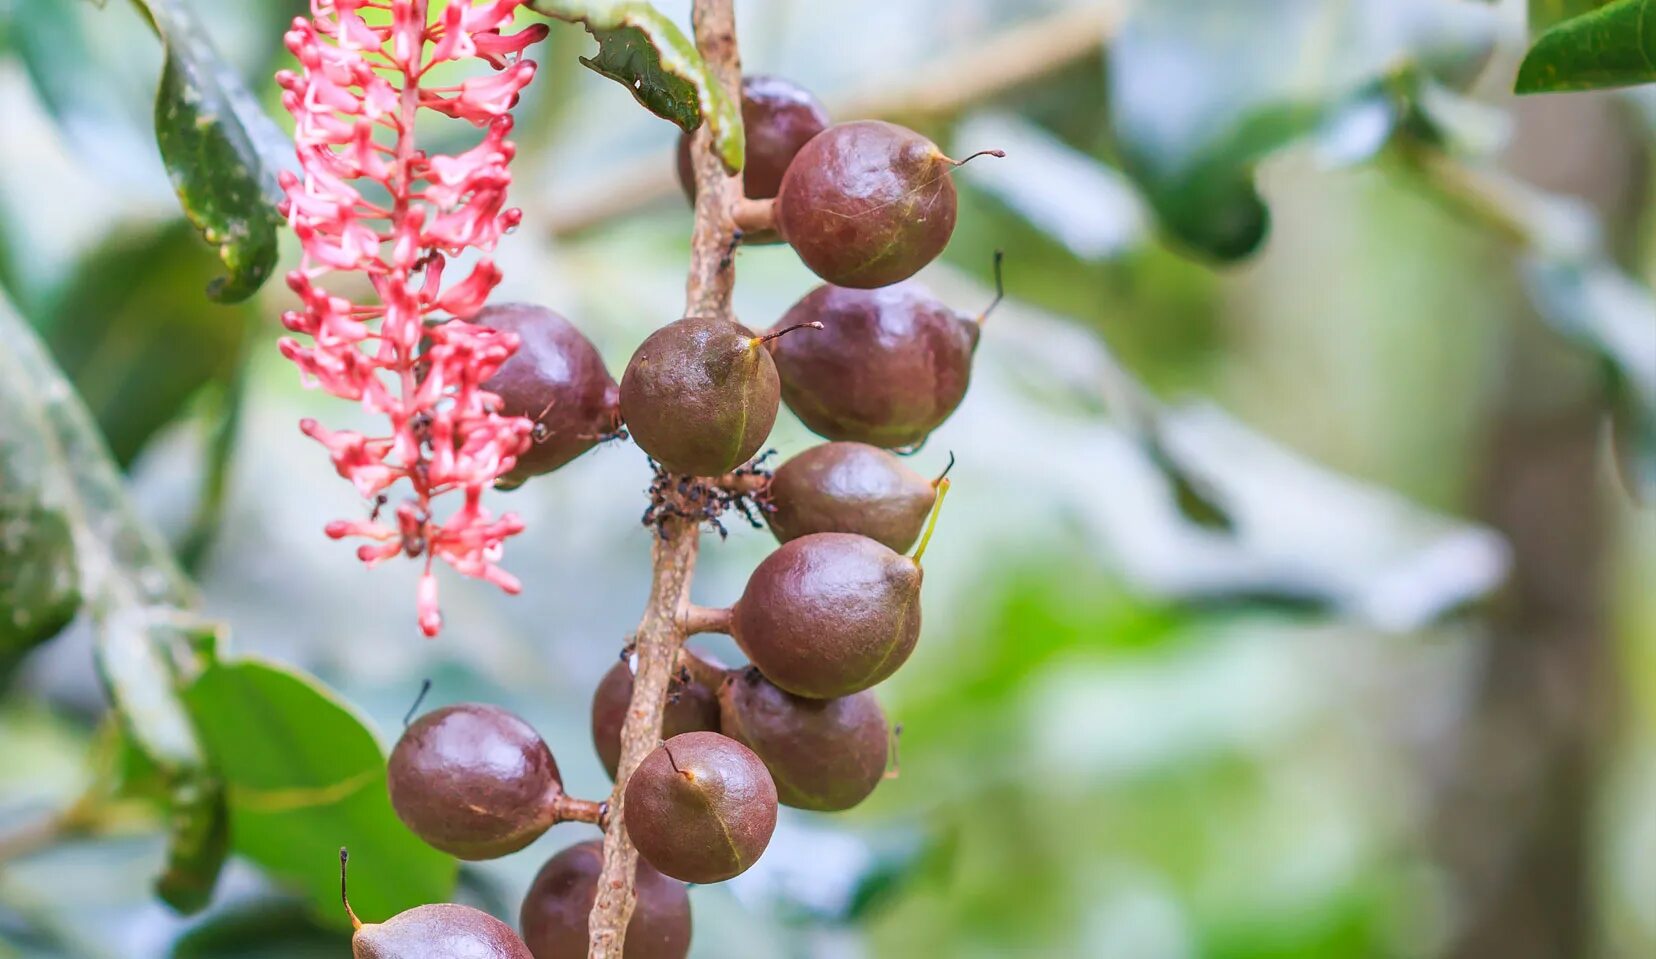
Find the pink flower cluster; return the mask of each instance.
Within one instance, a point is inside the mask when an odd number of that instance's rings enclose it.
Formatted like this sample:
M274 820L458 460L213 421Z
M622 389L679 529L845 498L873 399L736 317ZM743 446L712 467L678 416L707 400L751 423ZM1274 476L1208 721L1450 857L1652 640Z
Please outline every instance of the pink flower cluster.
M303 263L286 278L303 307L283 314L284 327L311 340L281 339L280 349L315 385L389 419L389 435L371 437L305 420L300 427L327 448L337 469L373 507L367 518L328 524L330 538L365 537L357 556L371 566L400 553L425 559L417 600L419 625L431 636L442 627L432 559L516 593L520 583L498 565L505 539L524 528L516 515L493 517L480 500L530 443L531 421L499 414L500 399L481 386L517 349L516 337L465 321L483 307L501 274L487 254L521 220L521 211L505 207L511 157L509 110L536 70L522 52L548 33L544 24L505 34L523 0L453 0L434 18L426 0L312 0L312 18L297 18L284 39L302 69L278 73L284 105L296 120L295 137L302 175L284 174L283 214L303 245ZM482 142L457 155L432 155L415 147L415 121L423 108L482 127ZM317 281L330 272L360 273L372 286L375 302L359 303L324 289ZM427 85L428 72L442 63L480 59L494 70L447 86ZM444 287L445 263L470 247L484 254L467 277ZM380 520L390 486L406 479L411 493L393 509L394 523ZM444 519L432 513L435 496L459 490L463 503Z

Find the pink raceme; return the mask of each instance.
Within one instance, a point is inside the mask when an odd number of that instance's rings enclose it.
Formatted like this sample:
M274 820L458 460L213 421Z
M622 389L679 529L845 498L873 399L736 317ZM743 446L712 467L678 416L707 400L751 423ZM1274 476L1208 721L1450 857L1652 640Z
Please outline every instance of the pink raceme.
M278 346L311 383L388 420L385 435L369 436L304 420L301 429L326 447L336 468L369 503L367 517L328 524L330 538L363 538L357 556L371 566L399 554L424 561L416 602L420 627L429 636L442 628L433 561L441 558L459 572L517 592L520 583L499 565L504 541L524 528L515 515L492 516L482 496L529 446L532 423L500 414L500 398L480 387L517 348L516 338L466 321L482 308L501 276L488 254L522 216L505 205L513 150L509 110L536 70L522 53L548 32L543 24L506 34L522 0L453 0L434 18L427 0L312 0L312 17L296 19L285 39L301 69L278 73L284 105L293 116L301 175L283 174L283 213L302 244L303 263L286 278L302 305L282 316L284 327L309 339L283 338ZM431 155L415 146L415 121L422 109L470 122L484 131L476 146L455 155ZM361 273L373 290L372 302L357 302L327 290L318 282L331 273ZM451 85L429 84L432 68L451 61L474 61L491 69ZM448 261L471 248L483 253L464 279L444 276ZM432 501L453 493L460 504L439 517ZM395 487L399 501L384 517Z

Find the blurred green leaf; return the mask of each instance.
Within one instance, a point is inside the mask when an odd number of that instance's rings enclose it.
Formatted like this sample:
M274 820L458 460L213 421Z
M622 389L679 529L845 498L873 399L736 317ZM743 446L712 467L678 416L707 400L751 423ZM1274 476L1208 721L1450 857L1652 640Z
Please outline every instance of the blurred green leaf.
M54 636L71 622L81 603L72 535L64 515L32 498L14 498L4 435L0 437L0 682L4 681L19 658L32 647Z
M32 331L0 301L0 407L8 412L0 421L0 449L5 451L6 486L62 517L74 539L81 591L97 624L96 648L99 672L124 729L165 781L170 801L171 844L158 891L173 907L189 912L204 905L223 861L223 845L213 840L223 801L177 692L213 654L216 632L192 613L197 595L153 530L138 520L122 486L120 475L90 415Z
M1310 135L1337 116L1341 107L1409 69L1419 69L1457 85L1472 79L1492 48L1497 15L1485 6L1449 0L1164 0L1136 6L1121 28L1108 60L1116 140L1128 172L1139 181L1167 231L1182 245L1223 262L1251 255L1269 231L1269 213L1252 180L1255 165L1270 154Z
M185 933L173 945L170 959L338 959L346 939L339 930L322 926L316 922L308 907L301 903L277 901L236 910L212 917Z
M263 110L232 67L220 57L193 14L180 0L136 0L149 16L167 50L155 106L156 141L186 215L218 253L229 273L206 287L209 298L231 303L251 296L273 272L277 257L276 229L281 220L274 207L281 195L275 172L293 155L291 145Z
M1526 273L1530 295L1545 319L1556 329L1598 355L1605 364L1615 419L1615 442L1623 477L1631 493L1642 502L1656 503L1656 294L1607 262L1578 263L1537 261L1529 264Z
M1520 94L1589 90L1656 82L1656 0L1614 0L1600 8L1555 25L1536 41L1519 68L1514 90Z
M744 163L745 143L740 109L710 73L697 48L670 19L644 0L530 0L529 7L547 16L583 24L600 45L597 56L580 58L587 67L624 85L644 107L690 133L705 120L710 124L717 152L730 173L740 172Z
M1562 21L1576 17L1606 5L1613 0L1528 0L1528 23L1532 32L1542 31Z
M232 848L305 893L319 916L334 924L346 923L338 901L337 852L348 846L357 865L351 880L353 906L367 920L378 921L421 903L446 900L454 886L457 869L454 860L424 844L401 824L388 800L385 755L363 721L345 703L310 678L276 665L250 660L214 664L187 690L185 697L215 765L228 784Z
M40 322L52 351L97 420L119 463L128 465L157 431L175 419L203 387L216 383L223 390L238 377L251 324L249 309L212 303L196 293L218 270L214 257L202 248L187 224L180 220L153 231L114 233L77 266Z

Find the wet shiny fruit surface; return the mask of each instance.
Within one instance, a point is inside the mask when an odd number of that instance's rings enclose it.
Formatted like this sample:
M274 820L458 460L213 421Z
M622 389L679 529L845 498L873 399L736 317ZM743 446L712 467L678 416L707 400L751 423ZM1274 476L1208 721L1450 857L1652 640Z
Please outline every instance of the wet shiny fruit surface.
M957 198L951 175L955 164L927 138L906 128L882 121L865 120L833 125L804 145L793 159L779 187L775 211L777 228L808 268L828 282L846 287L877 288L904 280L935 259L948 243L956 222Z
M635 352L622 378L620 394L621 413L636 443L670 473L698 476L717 476L741 466L757 452L769 434L779 407L780 386L774 361L756 336L738 324L718 318L688 317L656 330Z
M536 959L586 959L589 946L588 922L602 868L602 841L592 840L567 847L548 860L538 873L523 901L520 917L524 940ZM623 959L683 959L689 952L692 930L690 902L684 884L661 874L646 861L640 860L635 873L636 904L625 934Z
M814 446L786 461L775 473L769 485L770 510L765 518L779 541L784 542L817 532L840 532L864 535L900 553L912 548L937 497L933 483L910 468L889 451L863 443L833 442Z
M663 874L692 883L718 883L741 873L756 862L770 841L777 815L777 788L763 763L748 747L719 733L695 732L672 737L649 754L629 779L625 793L625 826L641 856Z
M618 662L604 675L595 691L591 709L591 728L595 748L604 767L613 780L618 769L621 749L621 734L633 691L633 673L626 662ZM671 738L681 733L695 731L717 731L719 727L719 705L714 691L697 682L684 683L675 678L670 684L663 716L663 738Z
M563 792L559 770L545 743L532 727L504 709L484 704L462 704L434 710L411 723L394 748L388 765L388 783L393 807L404 823L427 843L459 858L473 860L496 858L523 848L544 832L552 822L552 802Z
M619 426L619 389L592 343L562 315L542 307L525 304L488 305L472 319L480 325L517 334L520 347L482 387L500 396L504 415L525 417L535 421L531 446L502 484L515 485L530 477L555 470L586 451Z
M454 904L431 904L410 909L383 923L362 925L352 937L352 959L536 959L525 944L510 927L491 916L471 907Z
M769 681L796 695L821 699L848 695L873 686L895 672L911 654L919 636L921 569L917 562L867 537L842 533L815 533L787 542L759 563L732 613L732 636Z
M766 680L755 668L733 676L719 689L724 733L751 747L771 771L781 804L818 811L838 811L852 808L870 795L885 775L891 734L883 711L871 690L826 700L793 696Z
M827 439L859 442L887 448L907 447L921 442L956 410L966 393L979 334L979 324L954 312L916 283L904 283L872 291L822 285L798 301L778 322L779 328L816 320L824 327L808 336L783 336L768 343L780 375L782 398L808 428Z

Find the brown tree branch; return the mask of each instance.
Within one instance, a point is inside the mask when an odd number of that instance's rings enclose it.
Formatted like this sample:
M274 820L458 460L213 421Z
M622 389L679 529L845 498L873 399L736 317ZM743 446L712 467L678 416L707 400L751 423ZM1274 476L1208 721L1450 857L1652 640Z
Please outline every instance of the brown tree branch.
M982 43L953 53L917 69L907 67L899 74L881 77L862 90L828 102L831 117L846 119L886 119L917 123L951 118L979 103L1031 83L1098 53L1121 20L1126 6L1124 0L1101 0L1093 4L1060 12L992 35ZM560 196L560 207L539 217L555 236L571 236L670 198L679 190L672 163L665 157L649 157L626 165L584 193L579 203L568 203Z
M625 931L635 904L634 874L638 855L624 829L626 781L646 755L659 744L668 686L685 636L683 622L689 607L689 591L699 544L699 523L683 517L667 517L652 550L652 590L635 638L637 661L632 699L622 732L622 751L605 830L603 865L589 922L589 959L622 959ZM729 316L734 276L732 249L736 230L732 212L742 194L740 177L728 176L714 150L708 125L704 123L692 139L692 155L698 194L686 293L686 315ZM695 0L692 16L697 46L712 73L733 99L738 97L741 73L732 0Z

